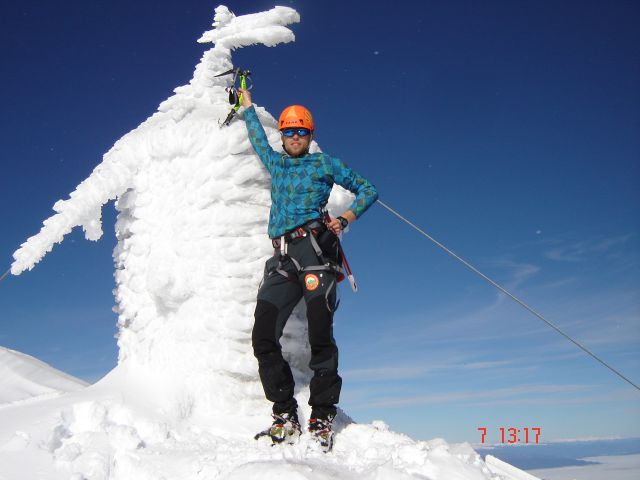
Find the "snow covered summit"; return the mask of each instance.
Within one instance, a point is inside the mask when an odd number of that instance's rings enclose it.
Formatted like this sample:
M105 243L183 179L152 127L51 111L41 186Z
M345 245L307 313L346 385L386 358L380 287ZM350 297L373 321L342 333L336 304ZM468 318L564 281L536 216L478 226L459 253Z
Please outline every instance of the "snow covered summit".
M467 444L451 446L442 440L421 443L390 431L383 422L357 426L342 412L338 418L336 448L329 456L315 450L306 438L291 448L275 448L255 442L252 437L269 422L270 406L264 399L250 342L255 296L265 260L273 251L265 232L270 200L268 175L251 148L243 121L236 120L227 127L218 126L230 110L226 88L231 78L215 76L232 68L232 50L259 43L272 46L295 39L286 25L300 21L292 8L276 7L269 11L237 17L222 5L217 7L212 30L204 34L199 41L216 43L203 56L189 83L174 90L174 94L160 104L157 112L114 144L94 171L64 200L58 200L40 232L26 241L14 254L13 275L32 268L73 228L81 225L88 239L97 240L102 235L101 207L115 198L117 210L115 264L119 357L118 366L100 382L86 389L38 406L36 413L27 404L0 410L0 419L22 433L16 437L0 437L0 464L20 465L20 452L53 459L50 478L72 473L74 480L147 479L281 478L283 474L305 479L362 478L499 479ZM286 326L283 347L294 371L303 418L307 415L308 351L302 304ZM281 148L275 119L261 107L256 108L273 148ZM351 201L351 194L336 186L328 208L342 211ZM41 420L20 424L20 419L36 416ZM14 478L36 478L22 471Z

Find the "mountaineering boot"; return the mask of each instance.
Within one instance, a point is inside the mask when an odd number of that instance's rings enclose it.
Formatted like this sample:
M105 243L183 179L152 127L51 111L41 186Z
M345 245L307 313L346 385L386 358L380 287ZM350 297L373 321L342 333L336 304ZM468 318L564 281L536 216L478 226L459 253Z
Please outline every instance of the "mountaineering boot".
M292 444L296 443L301 433L301 427L296 414L287 413L277 414L272 414L273 422L269 428L255 435L256 440L264 436L270 437L274 445L284 443Z
M335 434L332 429L333 416L329 416L326 418L310 418L308 424L308 430L312 437L319 445L325 453L330 451L333 447L334 437Z

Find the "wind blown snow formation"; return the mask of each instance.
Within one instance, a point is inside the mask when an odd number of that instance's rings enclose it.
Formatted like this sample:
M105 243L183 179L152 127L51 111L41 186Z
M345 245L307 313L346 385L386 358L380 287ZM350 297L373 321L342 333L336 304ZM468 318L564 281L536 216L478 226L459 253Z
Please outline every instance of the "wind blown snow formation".
M117 288L116 293L119 330L120 364L132 362L168 373L174 372L202 392L217 392L204 400L211 406L219 400L219 388L202 388L207 384L220 387L216 374L223 376L226 382L238 382L246 388L247 380L257 380L256 368L249 344L255 293L261 276L263 260L272 252L265 226L270 202L268 174L254 155L241 119L223 130L218 125L230 109L226 91L231 77L214 76L232 68L231 50L256 43L270 45L293 41L295 35L283 25L299 21L299 15L291 8L279 7L262 13L236 17L225 7L217 7L213 29L202 36L199 42L216 42L216 46L205 53L189 84L175 89L175 94L160 104L157 113L115 143L89 177L80 184L67 200L60 200L54 205L55 215L45 221L42 230L30 239L16 252L12 272L16 274L31 268L76 226L83 227L87 239L96 240L102 236L101 207L114 198L119 212L116 228L118 243L114 253ZM279 141L274 119L261 108L259 112L275 147ZM300 362L293 362L304 366L304 350ZM302 337L294 351L304 344Z
M269 422L270 405L264 400L251 347L251 332L256 293L265 260L273 252L265 231L270 203L268 174L251 148L243 120L237 120L222 129L219 124L229 111L227 88L231 78L215 76L232 68L231 51L257 43L271 46L295 40L287 25L300 21L296 10L285 7L238 17L222 5L215 9L214 29L203 34L199 41L216 43L205 52L189 84L176 88L151 117L116 142L93 172L64 200L57 201L39 233L27 240L15 254L11 272L16 275L33 267L76 226L82 227L88 240L101 238L101 207L112 199L117 207L115 266L119 356L118 366L98 384L38 411L48 419L36 424L18 440L29 438L30 449L42 444L61 470L74 473L76 480L134 479L271 478L284 473L307 479L363 478L497 479L469 446L448 446L445 441L417 442L389 431L385 424L355 425L341 412L335 451L328 456L314 450L305 438L298 445L282 449L256 443L251 436ZM283 344L296 377L303 417L307 417L308 352L303 304L288 323ZM256 108L273 148L281 148L275 119L262 108ZM352 194L336 186L330 201L330 210L343 210L351 202ZM0 437L0 461L3 453Z

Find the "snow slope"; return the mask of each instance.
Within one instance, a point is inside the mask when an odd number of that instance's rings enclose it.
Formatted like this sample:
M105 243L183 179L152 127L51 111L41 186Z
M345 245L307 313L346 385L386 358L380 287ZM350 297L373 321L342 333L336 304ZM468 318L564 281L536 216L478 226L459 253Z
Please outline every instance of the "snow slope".
M383 479L429 478L434 480L518 478L495 475L468 445L450 445L439 439L421 443L389 430L382 422L358 426L342 411L338 412L336 448L329 456L316 451L305 437L296 447L276 448L255 442L252 437L270 422L270 406L264 399L250 342L255 296L265 260L273 250L265 232L270 202L268 174L251 148L243 121L237 120L227 127L218 127L230 109L225 88L232 78L215 76L232 68L231 50L259 43L271 46L294 39L286 25L300 21L297 12L286 6L238 18L223 6L216 8L213 30L205 33L199 41L216 43L202 57L189 84L177 88L149 119L117 141L93 172L68 197L54 204L54 215L14 253L13 275L34 267L74 227L81 226L91 241L101 237L101 207L115 198L117 211L115 261L116 268L119 360L116 368L99 382L82 391L38 403L0 409L0 464L6 478L70 478L77 480L265 478L320 479L336 478ZM282 347L293 368L302 419L310 414L307 402L309 376L304 305L300 305L286 326ZM256 108L273 148L281 148L275 119L261 107ZM329 210L344 210L351 201L351 194L336 186L329 203Z
M66 392L75 391L85 388L88 384L81 380L64 373L33 357L4 347L0 347L0 405L43 396L54 396Z
M190 417L187 405L172 405L169 401L161 408L163 395L169 393L157 389L158 383L152 379L144 382L139 372L117 369L98 383L80 391L37 402L20 402L0 409L0 478L9 480L29 478L87 480L112 479L116 480L263 479L327 480L332 479L385 480L389 479L492 480L530 480L534 477L500 462L493 462L499 469L494 472L468 444L450 445L442 439L417 442L404 435L392 432L381 420L365 425L346 422L339 424L336 446L330 454L321 453L305 435L297 445L272 447L268 442L255 442L251 436L261 424L242 412L227 421Z

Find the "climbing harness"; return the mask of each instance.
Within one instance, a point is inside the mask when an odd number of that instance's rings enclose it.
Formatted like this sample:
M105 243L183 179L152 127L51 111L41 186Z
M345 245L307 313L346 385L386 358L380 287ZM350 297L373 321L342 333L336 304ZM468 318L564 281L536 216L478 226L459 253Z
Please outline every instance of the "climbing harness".
M280 256L278 266L274 271L297 283L297 278L293 278L289 273L284 270L282 265L285 258L291 260L295 267L298 273L309 271L333 271L339 275L339 282L345 277L340 278L342 271L341 267L334 262L329 261L326 257L325 253L318 243L316 237L327 230L326 226L318 220L312 220L304 225L284 234L278 238L272 239L272 245ZM304 267L293 257L288 254L288 244L295 240L309 236L309 241L317 256L323 263L319 265L313 265Z
M318 242L318 237L328 231L328 227L319 220L313 220L277 238L272 239L272 245L274 248L274 254L279 254L277 267L266 275L279 274L294 283L298 283L298 276L285 270L284 263L287 260L291 261L296 270L297 274L305 273L326 272L332 272L336 274L336 279L332 279L325 293L325 299L328 310L333 313L337 310L340 301L338 299L332 309L329 300L329 296L336 283L341 281L345 278L342 269L338 263L328 258L326 253ZM317 257L323 263L315 265L302 266L299 261L288 253L288 245L294 241L308 237L310 243Z
M224 90L229 93L229 102L233 107L220 127L228 126L236 115L242 103L242 94L238 92L238 88L245 90L249 90L253 87L251 81L247 87L247 80L250 79L251 72L248 70L243 70L239 68L233 68L215 76L218 77L233 74L232 85ZM239 87L235 84L239 79Z
M640 391L640 387L625 376L571 337L554 324L514 295L484 274L472 265L446 247L386 204L378 199L376 202L431 241L451 256L460 262L466 267L481 277L530 312L577 346L589 355L614 373Z

